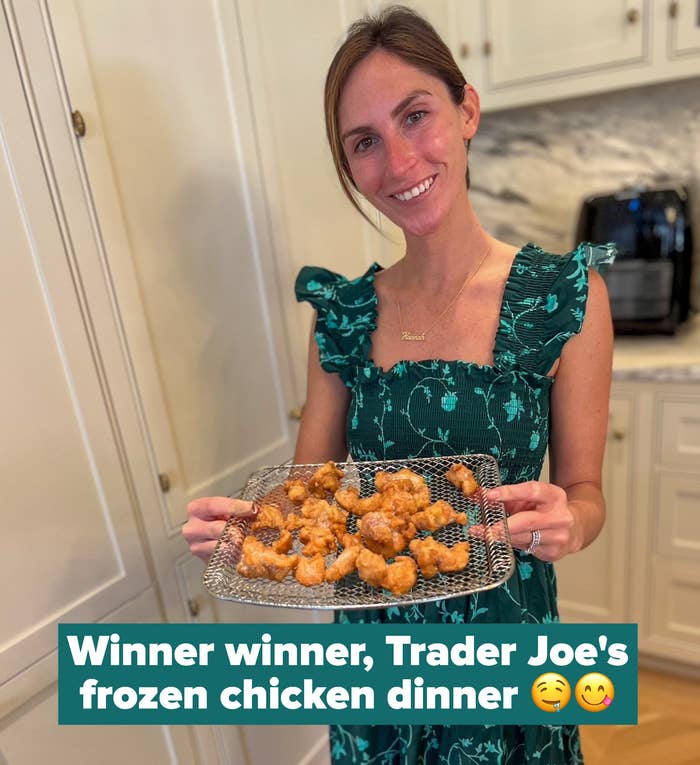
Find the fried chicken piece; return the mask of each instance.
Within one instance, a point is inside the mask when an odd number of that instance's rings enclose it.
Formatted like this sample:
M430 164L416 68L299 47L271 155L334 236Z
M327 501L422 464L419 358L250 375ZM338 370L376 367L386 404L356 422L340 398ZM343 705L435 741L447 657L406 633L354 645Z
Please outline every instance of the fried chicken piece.
M456 572L464 570L468 564L470 548L470 543L465 541L454 544L450 549L449 547L445 550L441 550L438 557L438 570L442 573Z
M410 516L417 512L418 508L415 495L407 491L395 488L390 483L386 490L379 495L381 499L378 509L381 512L393 515L398 515L406 517Z
M440 545L431 535L423 539L415 539L410 542L409 549L416 560L424 577L429 579L435 576L438 572L438 558L439 550L436 546Z
M301 507L301 514L290 514L286 521L286 528L291 531L308 527L324 527L329 529L338 536L346 532L347 513L336 506L329 503L325 500L310 496Z
M250 578L265 578L280 582L297 566L298 556L281 554L264 544L250 534L244 541L240 560L237 567L238 574Z
M409 548L416 560L425 578L433 578L438 572L445 573L460 571L467 567L469 556L469 542L458 542L451 548L437 541L430 535L424 539L415 539L410 543Z
M326 582L335 582L351 573L356 567L357 559L360 553L364 549L359 543L347 545L343 551L330 566L326 569Z
M425 510L418 512L411 516L411 520L419 530L424 530L433 532L451 523L458 523L463 525L467 523L467 518L465 513L458 513L454 509L447 501L439 500L433 504L428 506Z
M274 504L264 504L260 509L251 528L255 530L266 528L274 528L282 530L285 526L285 520L279 507Z
M316 500L312 502L307 501L302 507L302 514L308 522L320 527L324 527L330 529L337 538L346 532L347 513L335 505L331 504L324 500Z
M308 493L319 498L324 498L327 493L335 493L340 487L340 479L344 476L344 472L338 468L335 462L329 461L318 469L311 477L307 484Z
M290 501L296 504L301 504L308 498L308 491L302 479L290 479L284 482L283 487Z
M380 471L375 475L375 486L379 492L386 492L390 487L410 492L416 501L417 507L420 510L426 507L430 504L430 492L426 482L422 476L407 468L403 468L395 472L391 473Z
M451 466L449 470L445 473L445 477L458 488L461 489L465 496L471 496L478 488L478 484L472 471L464 465L460 463L456 463Z
M362 544L361 539L360 533L351 534L346 532L338 537L338 540L344 549L353 546Z
M387 565L384 576L383 583L383 587L389 590L396 595L406 594L415 584L417 579L417 571L416 562L410 556L397 556L392 564Z
M326 572L324 555L317 554L310 558L304 557L299 558L295 571L295 577L299 583L305 586L314 586L324 582Z
M354 487L347 488L336 491L334 497L339 506L346 510L351 512L356 515L361 516L379 509L382 501L382 496L378 492L362 499L359 495L358 489Z
M374 587L382 587L387 566L386 562L383 556L363 547L360 551L356 559L356 565L359 577L364 581Z
M293 543L293 539L291 533L286 530L281 530L280 535L270 546L275 552L282 554L287 553L291 550Z
M347 511L354 512L354 508L359 500L359 490L355 487L350 487L346 489L338 489L334 494L334 498L337 504L343 509Z
M337 544L336 537L330 529L322 526L304 526L299 533L299 541L305 545L302 551L305 556L313 556L317 554L324 555L334 552L337 548Z
M404 549L416 533L416 527L411 521L402 516L378 512L371 512L361 518L360 525L360 532L365 545L372 551L380 554L387 558L392 557Z

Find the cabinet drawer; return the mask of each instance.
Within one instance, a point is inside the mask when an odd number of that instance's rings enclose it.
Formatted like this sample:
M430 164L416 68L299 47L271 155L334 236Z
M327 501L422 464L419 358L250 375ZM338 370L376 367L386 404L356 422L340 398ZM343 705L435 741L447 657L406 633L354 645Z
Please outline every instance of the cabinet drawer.
M700 565L675 561L658 557L653 566L653 579L649 643L655 653L675 660L700 664Z
M678 474L667 474L661 473L656 480L655 500L653 509L656 544L656 552L670 556L681 556L685 559L693 560L700 565L700 487L700 477Z
M694 467L700 475L700 402L673 400L663 400L658 401L657 420L661 427L660 441L657 446L657 458L661 463L681 467Z

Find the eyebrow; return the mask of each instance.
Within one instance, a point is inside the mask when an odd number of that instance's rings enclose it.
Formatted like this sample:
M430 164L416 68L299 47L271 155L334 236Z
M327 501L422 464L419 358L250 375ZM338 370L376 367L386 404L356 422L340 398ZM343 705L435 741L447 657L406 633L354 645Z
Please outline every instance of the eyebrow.
M415 100L421 96L432 96L431 92L424 90L415 90L406 96L391 112L391 117L395 118ZM369 132L371 132L371 127L367 126L358 126L344 133L341 137L341 142L343 142L349 137L353 135Z

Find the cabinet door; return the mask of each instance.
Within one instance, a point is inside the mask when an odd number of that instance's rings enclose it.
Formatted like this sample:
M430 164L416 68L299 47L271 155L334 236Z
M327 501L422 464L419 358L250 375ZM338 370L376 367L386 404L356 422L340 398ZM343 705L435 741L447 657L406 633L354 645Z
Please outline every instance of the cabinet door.
M556 0L531 0L527 3L516 0L484 0L482 4L485 20L489 56L485 76L487 88L496 90L515 85L530 84L580 72L591 72L642 60L646 45L648 0L591 0L573 3Z
M682 58L688 56L700 56L700 4L695 0L678 0L669 4L673 9L673 14L669 24L668 47L668 54L670 58Z
M625 620L627 599L626 570L627 540L630 517L632 475L633 411L633 398L614 394L611 399L608 435L603 471L603 489L607 510L606 522L599 536L589 547L574 555L568 556L555 564L558 582L559 608L563 621L593 622L620 621Z
M21 692L8 691L5 684L0 695L4 712L16 708L55 679L42 661L56 648L56 624L60 622L95 621L145 590L151 582L135 516L131 482L106 373L110 361L95 343L94 327L70 242L64 239L46 174L34 137L35 124L30 115L5 17L0 15L0 203L3 245L0 260L0 342L4 365L0 402L0 466L0 502L3 509L2 556L3 606L0 621L0 685L22 674Z
M294 433L288 414L296 399L277 287L278 279L270 246L243 60L235 4L195 3L90 1L48 2L71 110L81 110L88 130L78 149L85 176L84 192L97 220L95 241L84 246L104 249L127 337L156 472L168 478L161 511L168 536L177 539L188 501L196 496L232 493L258 465L282 462L292 456Z

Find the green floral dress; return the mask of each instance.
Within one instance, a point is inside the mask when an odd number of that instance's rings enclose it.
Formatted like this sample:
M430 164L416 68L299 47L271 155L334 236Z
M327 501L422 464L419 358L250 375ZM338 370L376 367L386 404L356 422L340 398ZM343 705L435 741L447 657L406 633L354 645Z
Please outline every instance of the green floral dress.
M374 263L362 277L350 280L322 268L302 268L296 283L297 299L310 302L317 312L316 337L324 370L337 373L352 393L347 418L347 440L354 460L401 459L469 453L490 453L498 460L504 484L538 479L549 438L550 392L554 380L547 375L567 340L582 329L588 291L588 268L612 261L613 247L583 243L566 256L550 254L530 243L516 253L505 287L491 366L461 361L401 361L385 372L371 362L371 333L376 329L376 295L373 276L381 267ZM476 763L582 763L578 729L574 726L396 726L331 726L331 752L333 764L418 765ZM449 599L405 608L338 612L335 620L341 623L544 623L558 620L555 574L552 565L516 549L516 572L503 586L467 597Z

